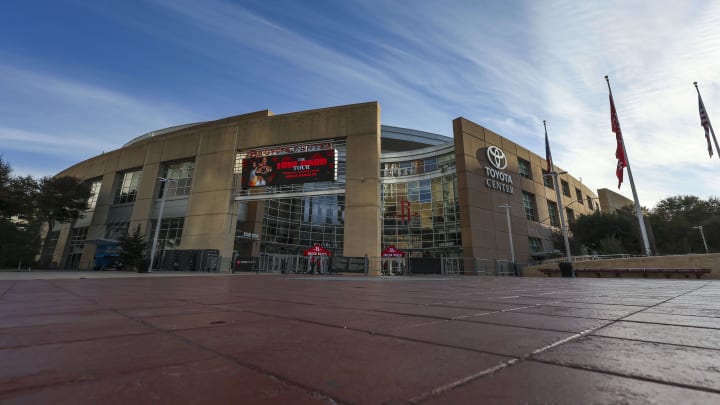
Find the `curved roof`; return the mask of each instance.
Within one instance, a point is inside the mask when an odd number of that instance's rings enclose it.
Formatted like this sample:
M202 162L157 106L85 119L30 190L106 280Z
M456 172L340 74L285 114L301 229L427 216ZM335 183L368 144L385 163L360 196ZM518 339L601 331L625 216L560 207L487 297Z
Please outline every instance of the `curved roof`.
M132 139L123 145L122 148L126 147L138 142L152 137L161 135L169 133L186 128L205 123L206 122L197 122L195 123L183 124L165 128L149 132L136 137Z
M427 147L440 145L452 141L449 137L442 135L410 129L385 125L381 125L381 130L382 148L383 152L398 152ZM149 138L162 135L194 126L206 123L207 121L193 123L183 124L156 130L143 134L132 139L121 147L124 148Z

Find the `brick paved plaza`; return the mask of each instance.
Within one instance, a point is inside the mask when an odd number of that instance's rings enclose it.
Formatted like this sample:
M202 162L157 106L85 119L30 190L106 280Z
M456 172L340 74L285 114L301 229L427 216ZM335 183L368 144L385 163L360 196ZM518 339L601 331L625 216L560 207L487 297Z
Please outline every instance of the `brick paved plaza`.
M0 273L0 328L0 403L170 403L426 403L430 404L463 403L720 403L720 282L700 280L565 279L519 278L385 278L240 275L177 277L131 274L118 278L93 278L94 272L44 280L36 273Z

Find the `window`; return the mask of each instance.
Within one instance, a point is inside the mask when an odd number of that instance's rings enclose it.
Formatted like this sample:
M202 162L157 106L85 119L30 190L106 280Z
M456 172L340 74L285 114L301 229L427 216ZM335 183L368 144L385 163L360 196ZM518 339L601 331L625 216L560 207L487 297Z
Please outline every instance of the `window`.
M165 163L162 177L174 181L168 182L161 182L158 198L162 198L165 188L167 188L168 192L167 197L189 195L191 191L192 179L194 172L194 161L185 161L181 162Z
M545 169L542 169L543 181L544 185L549 188L554 189L554 185L552 177Z
M566 208L567 217L568 223L572 223L575 222L575 215L573 210L569 208Z
M70 235L68 254L65 264L65 269L74 269L78 268L87 237L89 227L81 227L79 228L75 228L71 230Z
M49 236L47 248L45 250L47 261L48 263L52 262L57 245L60 233L57 229L56 231L51 232Z
M564 180L561 180L562 193L566 196L569 197L571 197L570 188L568 182Z
M537 210L535 197L533 194L523 191L523 204L525 211L527 220L537 221Z
M531 177L531 171L530 162L525 160L521 158L518 158L518 168L519 174L523 177L530 179Z
M140 169L136 171L121 173L121 179L118 184L115 195L114 204L121 204L135 202L142 172Z
M540 253L543 251L542 240L538 238L533 237L529 237L529 242L530 252L533 253Z
M547 201L548 211L549 215L550 225L556 227L560 227L559 214L558 208L556 203L552 201Z
M430 172L435 171L438 169L437 161L437 157L432 157L424 159L424 169L426 173Z
M588 205L591 211L592 209L593 211L593 202L591 197L589 196L587 196L587 199Z
M184 217L178 217L176 218L167 218L163 219L160 225L157 248L158 250L177 249L181 243L181 239L184 223ZM153 230L155 229L157 222L153 220Z
M117 240L128 232L129 222L119 222L117 223L111 223L107 224L106 228L105 239Z
M576 188L575 190L576 194L577 202L581 204L584 204L583 197L582 193L580 189Z
M88 200L88 205L87 212L95 209L102 182L101 179L99 180L95 180L91 181L90 186L90 196Z

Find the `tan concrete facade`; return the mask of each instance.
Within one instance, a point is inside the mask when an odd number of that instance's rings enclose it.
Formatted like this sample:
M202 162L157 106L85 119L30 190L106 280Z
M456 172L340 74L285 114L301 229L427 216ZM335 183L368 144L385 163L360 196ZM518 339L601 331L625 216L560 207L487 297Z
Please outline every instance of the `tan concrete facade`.
M168 163L194 161L191 189L187 195L171 196L166 199L166 208L174 209L172 218L183 218L182 235L178 249L218 249L221 257L229 259L236 248L236 228L239 220L242 225L241 231L262 236L266 201L262 199L240 197L236 164L237 155L272 146L303 144L329 140L344 145L346 155L344 179L331 193L343 194L343 249L334 254L355 257L378 257L382 249L383 213L381 165L381 110L377 101L287 114L275 115L268 110L159 131L155 134L137 138L122 148L92 158L58 173L101 182L96 206L86 219L73 225L88 227L87 240L102 240L112 220L122 215L132 232L138 226L148 237L155 232L149 227L159 216L160 181ZM454 138L438 137L435 150L448 154L453 144L463 256L468 258L511 260L509 238L512 237L516 262L525 265L531 256L530 240L543 240L543 251L553 250L547 201L557 201L555 191L543 184L544 158L486 128L462 118L453 121ZM560 178L568 185L570 192L562 197L562 206L573 210L576 216L593 212L589 202L597 200L595 194L578 180L563 173ZM508 165L503 171L510 179L506 185L513 187L513 193L489 187L487 167L491 166L484 152L492 145L504 151ZM142 171L134 202L120 204L115 199L123 173ZM53 260L61 267L68 252L71 223L61 227ZM79 268L88 269L94 266L95 244L87 243L79 260ZM242 255L259 256L262 250L260 240L242 240ZM536 216L529 220L524 206L523 191L533 194ZM527 163L530 173L522 177L519 168L520 159ZM441 171L436 164L431 171L422 176L437 176ZM504 205L510 205L510 235ZM459 245L454 245L452 255L460 255ZM413 138L414 146L407 151L415 151L419 142ZM423 220L432 221L434 217L429 216ZM578 201L576 190L583 199Z
M481 126L463 118L459 118L453 121L453 126L458 182L461 198L461 211L463 250L464 257L494 258L507 260L511 258L506 209L502 205L510 205L510 213L513 243L516 260L522 264L530 255L528 237L540 237L538 229L549 227L549 214L547 201L557 202L555 190L545 186L543 182L543 170L546 166L545 159L515 143ZM486 167L492 167L486 156L486 151L489 146L500 147L507 158L507 168L503 171L511 176L513 193L489 188L486 183L488 178ZM572 209L576 216L591 213L590 201L594 201L596 197L592 191L578 180L567 174L561 174L560 179L568 183L570 191L570 197L561 193L563 207ZM522 190L535 195L538 221L528 221L524 207ZM531 171L529 178L519 175L519 158L529 162ZM577 199L576 190L580 190L583 198L582 203ZM555 171L562 172L562 168L556 167Z
M618 193L613 191L606 188L601 188L603 189L598 189L598 198L602 211L611 213L617 210L626 207L634 208L634 201L630 199L623 196Z
M85 180L102 178L102 184L96 205L88 232L88 240L103 239L109 210L113 207L113 195L117 186L118 174L131 169L142 169L142 176L136 199L132 205L131 230L138 226L147 234L151 233L148 227L153 217L153 210L158 201L158 178L163 163L191 159L195 161L195 175L188 201L180 249L219 249L222 257L232 256L235 231L237 206L234 200L234 159L237 151L266 146L332 139L345 139L347 143L347 186L345 220L346 228L354 230L347 233L344 255L359 256L379 251L381 226L378 214L381 205L378 172L380 153L380 108L378 102L372 102L275 116L268 110L200 124L166 134L147 138L120 149L94 157L69 168L58 174L74 176ZM62 226L54 259L59 264L66 250L67 236L70 225ZM92 268L95 246L87 244L79 264L79 268ZM254 209L253 214L262 216L262 210Z

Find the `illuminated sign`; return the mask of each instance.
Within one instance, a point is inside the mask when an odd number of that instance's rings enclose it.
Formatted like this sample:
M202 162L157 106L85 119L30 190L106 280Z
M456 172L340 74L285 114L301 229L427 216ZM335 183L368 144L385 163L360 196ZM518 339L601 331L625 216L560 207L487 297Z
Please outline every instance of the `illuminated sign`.
M321 149L299 153L283 153L266 155L263 151L283 151L292 150L297 147L282 147L273 149L265 149L252 152L262 152L252 154L248 153L248 157L243 160L243 166L242 187L253 187L296 184L301 183L325 181L336 181L336 149ZM304 147L313 146L320 146L318 145L300 145Z
M332 150L333 146L331 142L323 142L325 143L293 145L286 145L274 147L270 147L247 151L247 157L252 158L266 156L270 156L291 154L327 150Z

